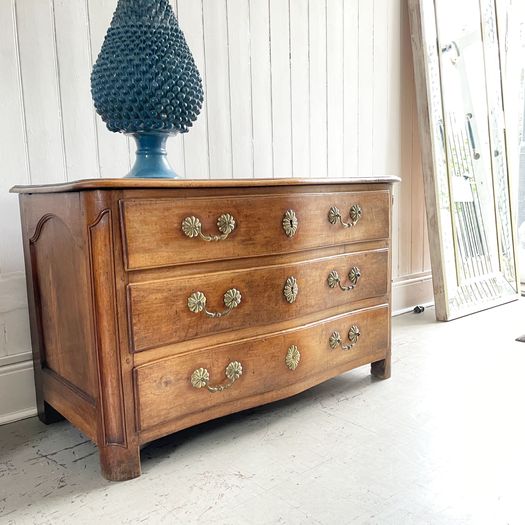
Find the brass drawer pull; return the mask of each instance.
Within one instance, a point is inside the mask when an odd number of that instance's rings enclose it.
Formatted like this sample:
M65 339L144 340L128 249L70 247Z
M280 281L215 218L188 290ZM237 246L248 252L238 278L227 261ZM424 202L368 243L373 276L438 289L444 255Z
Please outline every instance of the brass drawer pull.
M359 204L355 204L351 206L349 214L349 222L347 223L344 222L340 211L336 206L332 206L329 211L328 215L328 219L331 224L335 225L339 221L344 228L348 228L353 227L358 223L362 216L362 209Z
M217 226L222 235L207 235L202 233L202 225L200 219L194 216L190 216L185 218L182 223L182 231L187 237L192 238L199 236L203 240L209 242L221 241L227 239L230 233L235 229L236 225L234 217L228 213L220 215L217 221Z
M329 288L334 288L337 286L344 291L348 291L353 290L356 286L361 276L361 270L355 266L351 268L348 277L350 284L346 286L341 284L341 280L337 271L333 269L329 274L327 281Z
M205 368L200 368L193 371L190 381L192 386L199 389L205 387L211 392L221 392L232 386L235 381L242 375L243 371L241 362L235 361L231 361L227 366L225 370L225 374L229 382L224 384L215 385L213 386L209 385L210 376L208 370Z
M359 338L361 334L359 327L356 325L352 325L348 333L348 338L351 344L343 344L341 336L338 331L334 331L331 335L329 339L329 344L330 348L334 349L341 345L342 350L348 350L357 344Z
M285 359L286 366L293 371L298 367L301 357L301 355L296 345L291 345L288 349Z
M204 293L199 291L192 293L187 300L187 304L190 311L194 313L199 313L203 311L208 317L217 318L223 317L227 315L241 303L242 295L237 289L233 288L225 292L223 299L226 310L219 312L211 312L207 310L206 305L207 299Z

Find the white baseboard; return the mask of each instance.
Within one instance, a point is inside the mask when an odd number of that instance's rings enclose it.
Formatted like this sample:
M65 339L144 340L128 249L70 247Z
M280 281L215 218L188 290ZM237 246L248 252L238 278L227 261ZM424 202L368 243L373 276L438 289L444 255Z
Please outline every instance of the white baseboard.
M27 361L0 367L0 425L34 416L37 413L35 396L32 361Z
M32 353L30 350L29 352L25 352L17 354L12 355L0 356L0 370L6 366L24 362L32 361Z
M402 277L392 283L392 309L393 315L399 315L410 311L417 305L427 306L432 305L434 301L431 273L414 274Z
M5 414L0 414L0 426L36 416L37 412L36 405L35 407L22 410Z

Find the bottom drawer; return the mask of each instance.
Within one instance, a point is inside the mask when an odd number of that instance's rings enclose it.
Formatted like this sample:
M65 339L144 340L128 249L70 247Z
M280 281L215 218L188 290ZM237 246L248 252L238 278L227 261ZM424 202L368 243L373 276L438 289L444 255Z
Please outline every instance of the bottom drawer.
M195 412L201 412L245 398L284 388L332 368L339 369L348 363L348 370L366 362L367 355L379 360L386 356L389 342L388 306L383 305L376 307L338 316L303 327L200 350L150 363L135 368L134 372L139 428L143 430Z

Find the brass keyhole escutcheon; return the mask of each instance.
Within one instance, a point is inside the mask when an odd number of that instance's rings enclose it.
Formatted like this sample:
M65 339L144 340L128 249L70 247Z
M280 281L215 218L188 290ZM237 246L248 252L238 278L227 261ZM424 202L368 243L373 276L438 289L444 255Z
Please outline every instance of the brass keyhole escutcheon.
M282 226L284 231L287 236L291 238L296 234L298 227L299 222L295 212L291 209L286 211L282 220Z

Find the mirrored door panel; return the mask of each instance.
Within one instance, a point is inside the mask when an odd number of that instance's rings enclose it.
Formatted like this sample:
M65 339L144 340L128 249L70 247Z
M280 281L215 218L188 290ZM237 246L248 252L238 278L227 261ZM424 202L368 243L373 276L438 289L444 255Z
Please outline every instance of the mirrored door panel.
M518 290L508 172L496 14L493 0L410 0L411 25L427 207L437 318L448 320L517 298Z

